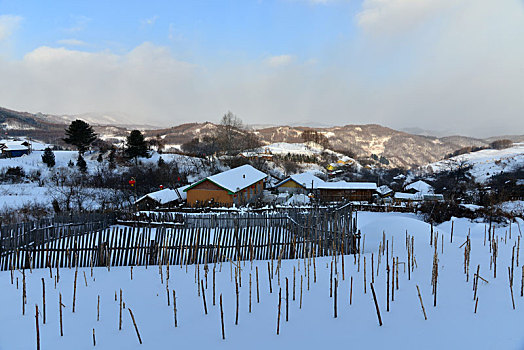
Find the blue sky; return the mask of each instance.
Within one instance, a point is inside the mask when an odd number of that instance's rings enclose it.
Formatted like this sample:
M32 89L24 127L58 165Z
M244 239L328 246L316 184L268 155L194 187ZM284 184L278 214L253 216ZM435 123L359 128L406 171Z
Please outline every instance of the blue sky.
M82 47L83 51L97 51L106 49L119 53L127 52L145 41L171 48L172 52L180 58L210 63L222 60L249 60L285 52L291 52L300 57L314 57L342 37L351 38L355 33L354 17L360 7L358 1L339 1L329 4L295 0L245 1L51 1L17 1L0 1L2 12L22 17L13 54L18 58L40 46L51 46ZM75 46L71 39L79 42ZM71 40L69 44L64 40Z
M378 123L395 128L414 127L479 136L508 133L524 129L524 90L521 85L524 80L524 6L522 0L331 0L155 1L0 1L0 99L0 106L19 110L57 114L104 113L126 122L148 123L164 127L190 121L216 121L229 109L249 124L311 124L332 125Z

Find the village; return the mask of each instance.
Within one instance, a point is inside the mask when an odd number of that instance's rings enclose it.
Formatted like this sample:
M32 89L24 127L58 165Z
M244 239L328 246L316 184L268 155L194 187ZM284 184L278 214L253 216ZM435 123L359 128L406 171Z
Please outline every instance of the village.
M520 255L524 226L524 68L524 1L362 0L176 0L134 1L0 0L0 350L131 350L184 349L315 350L349 348L379 350L524 349L524 262Z

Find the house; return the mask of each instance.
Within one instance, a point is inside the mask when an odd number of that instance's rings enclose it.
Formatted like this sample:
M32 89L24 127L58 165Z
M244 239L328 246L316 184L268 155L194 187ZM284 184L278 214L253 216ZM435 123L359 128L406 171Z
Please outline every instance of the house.
M340 181L336 182L325 182L317 186L318 198L322 201L328 202L339 201L365 201L370 202L373 200L373 196L376 192L378 186L374 183L362 182L353 182Z
M299 174L292 175L285 179L275 185L275 187L280 193L284 192L291 193L303 193L310 192L315 189L321 184L325 183L323 180L317 177L310 173L303 173Z
M190 186L188 185L175 189L164 189L146 194L140 198L134 203L139 210L149 210L159 208L166 208L173 207L185 201L188 195L183 191Z
M205 178L188 187L183 191L187 192L187 203L191 206L195 206L213 204L228 206L248 204L258 198L261 194L264 187L264 180L267 176L266 174L249 165L244 165L215 175L213 175Z
M420 180L417 181L412 183L404 187L404 192L409 193L432 194L434 193L434 188L430 185L424 181Z
M7 158L11 158L18 157L31 153L31 145L28 141L24 140L20 141L6 140L2 140L0 143L0 151L3 157Z

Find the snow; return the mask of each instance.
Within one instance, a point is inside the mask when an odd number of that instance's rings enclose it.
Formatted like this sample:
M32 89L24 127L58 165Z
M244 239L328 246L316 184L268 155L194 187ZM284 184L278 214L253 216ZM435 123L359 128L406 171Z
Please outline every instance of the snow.
M501 203L497 205L501 210L509 214L514 215L518 215L523 216L524 214L524 200L518 200L516 201L510 201Z
M478 183L485 183L491 176L507 172L511 172L519 167L524 165L524 143L515 143L512 147L500 150L488 149L457 156L449 159L433 163L428 165L427 169L432 172L438 172L456 168L458 163L465 162L473 166L470 172Z
M418 201L422 200L422 196L418 193L414 194L408 193L397 192L394 194L394 198L399 200L403 200Z
M405 189L406 190L414 189L415 190L419 193L424 194L431 194L435 193L433 187L424 181L420 180L417 181L406 186Z
M377 188L377 192L382 196L386 195L394 191L390 188L386 185L382 185Z
M285 204L288 205L305 205L310 203L310 198L305 194L293 194L286 202Z
M13 271L20 287L12 285L9 271L0 272L0 293L3 302L0 323L0 349L35 349L35 303L42 310L42 277L46 285L46 325L42 324L42 313L39 318L41 349L92 349L92 329L96 331L96 349L155 349L173 346L184 348L236 349L248 347L252 349L293 348L318 349L344 347L375 349L523 349L524 335L522 331L524 300L519 294L521 261L515 272L514 285L515 310L513 311L506 267L511 266L512 253L522 221L512 224L513 237L505 236L510 227L500 225L495 231L499 247L497 279L490 268L489 240L484 246L485 223L454 218L454 241L450 243L451 221L433 228L439 235L437 247L439 271L437 290L437 307L433 306L431 278L434 248L429 245L430 225L423 222L414 214L358 212L358 223L366 245L361 257L345 256L343 277L340 256L336 261L333 276L338 282L338 318L333 317L333 300L330 296L330 276L332 257L316 258L315 268L311 262L308 289L307 260L282 260L279 285L276 271L272 283L273 293L269 292L267 261L242 262L242 282L239 288L239 322L235 325L236 299L234 277L229 262L216 265L216 304L212 300L212 276L213 264L209 265L208 283L205 291L208 313L204 314L202 296L197 293L196 266L183 267L171 266L168 291L176 290L178 327L174 328L173 305L167 306L166 267L163 267L163 284L157 266L134 267L132 281L129 267L94 268L92 278L90 268L79 269L76 293L76 312L72 313L74 269L60 268L60 279L55 288L48 269L25 271L27 284L26 316L21 315L22 272ZM399 257L399 289L395 290L395 300L390 302L390 311L386 312L386 254L378 267L377 249L385 231L390 255ZM405 232L414 236L416 265L408 281L406 268ZM374 286L384 326L379 326L370 286L370 264L373 252L374 256ZM464 272L464 243L469 231L471 236L471 259L468 281ZM472 284L476 267L480 265L480 276L489 283L478 280L478 308L476 314ZM122 315L122 330L118 331L119 317L119 302L114 299L121 289L125 305ZM62 293L64 336L59 333L58 293ZM276 332L279 287L283 289L279 336ZM225 341L221 335L219 294L223 299ZM127 307L132 309L143 343L139 344ZM289 322L286 321L285 277L289 278ZM252 313L248 311L250 273L252 278ZM417 292L418 285L428 319L424 320ZM256 271L258 267L260 302L256 299ZM294 270L296 274L296 297L293 301L293 282ZM303 279L302 307L300 307L300 287L301 275ZM97 299L100 295L100 320L97 322ZM199 266L200 277L206 287L203 266ZM366 292L364 292L364 256L366 260ZM352 279L352 302L350 306L349 293Z
M235 193L249 186L254 184L259 181L264 179L268 176L266 174L256 169L250 165L244 165L239 167L228 170L218 174L207 177L206 179L231 192ZM187 188L185 191L189 190Z

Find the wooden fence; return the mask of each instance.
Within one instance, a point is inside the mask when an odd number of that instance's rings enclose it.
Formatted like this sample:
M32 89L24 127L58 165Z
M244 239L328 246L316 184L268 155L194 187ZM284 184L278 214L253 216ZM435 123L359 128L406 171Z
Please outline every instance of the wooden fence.
M197 217L192 225L145 227L114 226L107 228L95 227L93 223L80 225L67 225L39 228L41 237L35 239L29 244L8 243L0 257L0 270L31 268L40 268L106 266L129 266L138 265L211 263L216 262L258 259L297 258L355 252L359 244L358 235L354 234L354 225L350 208L339 211L299 211L269 215L245 215L241 217L226 215L217 216L213 220L209 217ZM215 220L215 227L203 223ZM7 241L14 239L14 234Z

